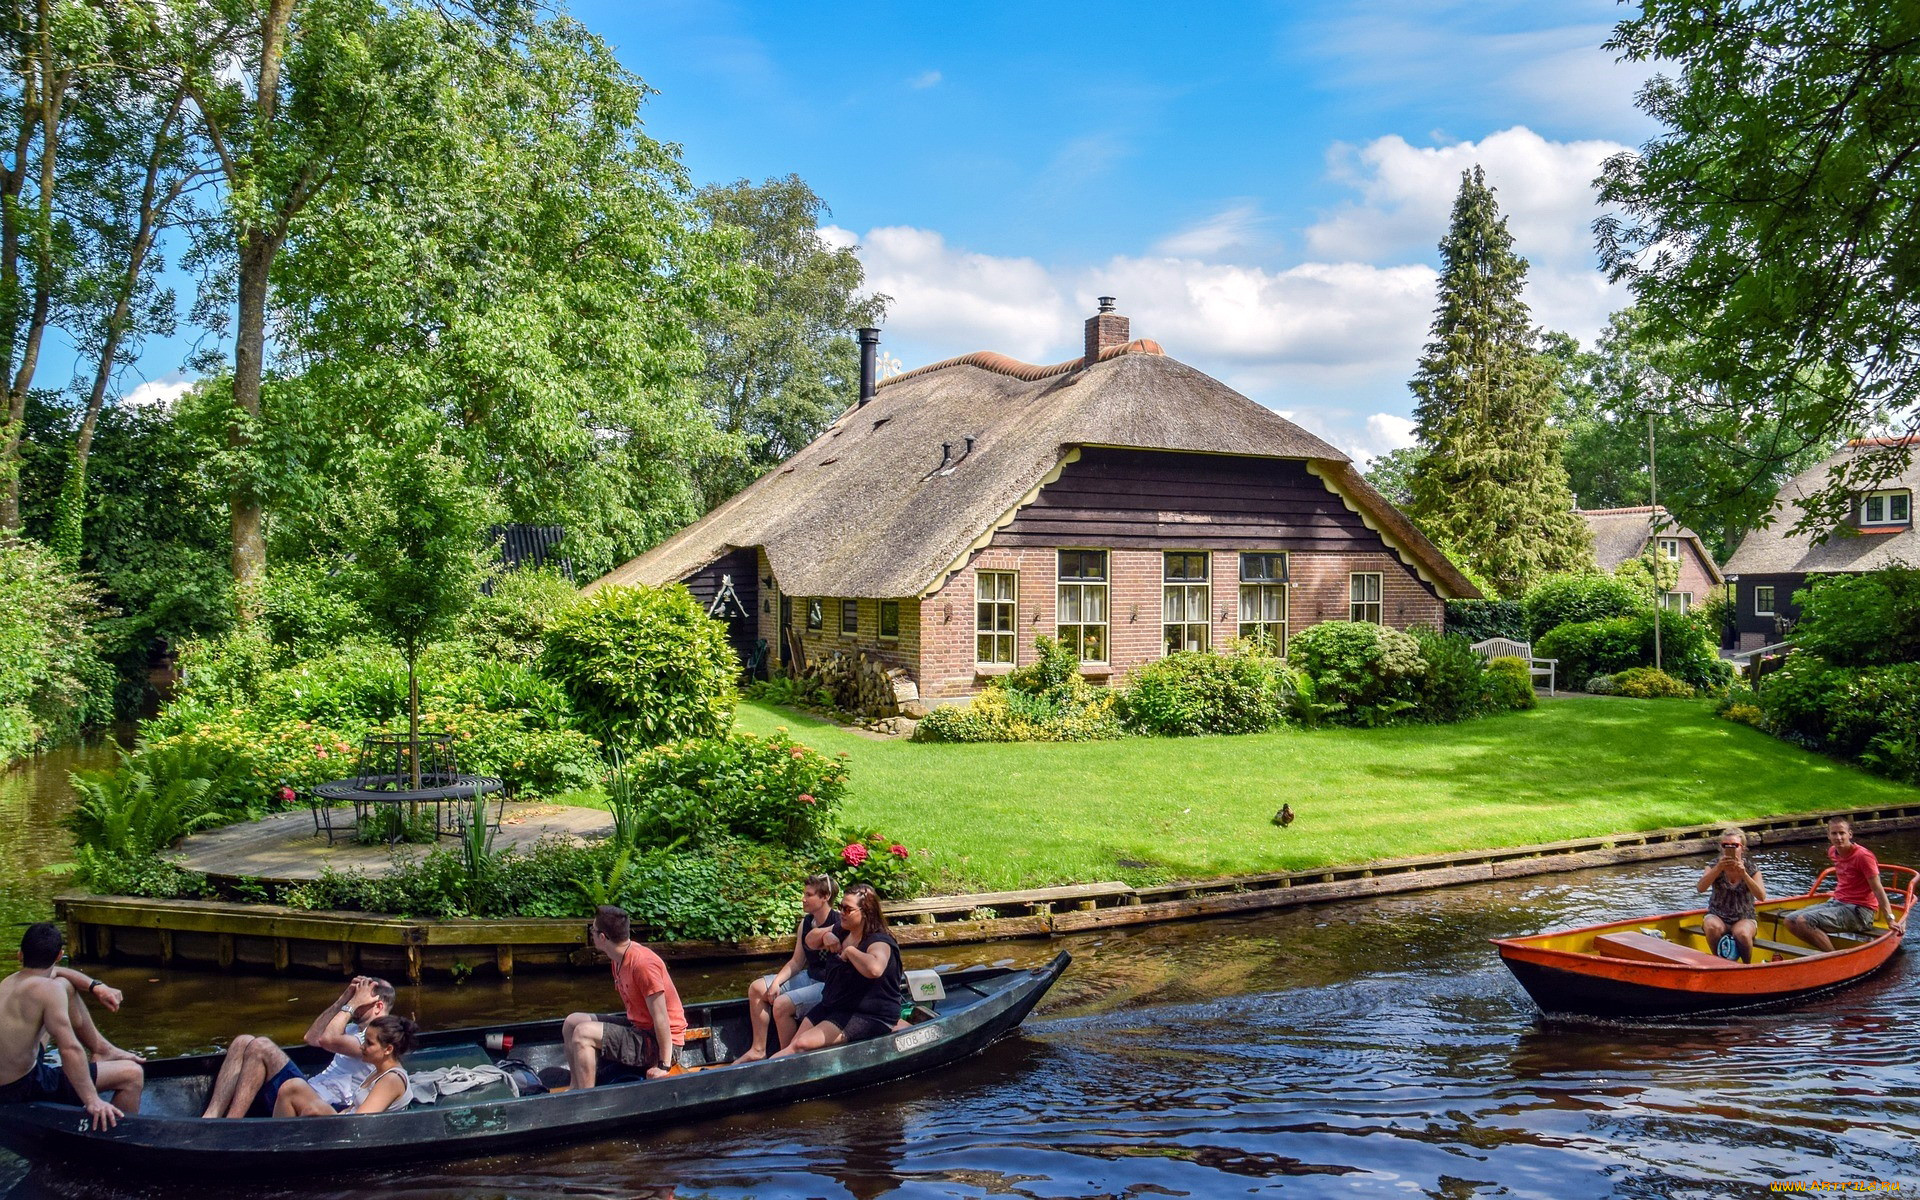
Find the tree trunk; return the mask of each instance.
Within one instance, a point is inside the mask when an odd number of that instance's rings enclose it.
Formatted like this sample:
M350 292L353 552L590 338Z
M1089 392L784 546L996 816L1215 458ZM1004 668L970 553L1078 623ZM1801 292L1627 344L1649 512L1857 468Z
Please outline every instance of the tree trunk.
M41 140L38 172L37 227L34 232L35 272L32 308L18 365L10 386L5 436L0 447L0 471L4 471L4 488L0 488L0 531L15 532L21 528L20 503L20 448L23 434L26 403L36 370L39 351L50 316L53 275L54 188L66 75L54 76L52 64L51 19L47 3L43 0L38 9L38 57L31 68L40 74L39 101L36 111Z

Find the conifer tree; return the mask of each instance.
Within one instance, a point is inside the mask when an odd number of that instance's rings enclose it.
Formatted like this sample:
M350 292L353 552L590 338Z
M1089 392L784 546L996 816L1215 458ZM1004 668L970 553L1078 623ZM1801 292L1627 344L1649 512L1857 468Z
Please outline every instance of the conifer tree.
M1590 535L1575 506L1560 453L1559 432L1548 425L1554 400L1553 379L1538 358L1537 334L1522 295L1528 263L1513 252L1512 239L1480 166L1464 174L1447 234L1441 243L1442 269L1431 336L1410 386L1416 397L1416 433L1425 454L1411 475L1409 514L1429 537L1507 597L1517 596L1536 580L1556 572L1594 569Z

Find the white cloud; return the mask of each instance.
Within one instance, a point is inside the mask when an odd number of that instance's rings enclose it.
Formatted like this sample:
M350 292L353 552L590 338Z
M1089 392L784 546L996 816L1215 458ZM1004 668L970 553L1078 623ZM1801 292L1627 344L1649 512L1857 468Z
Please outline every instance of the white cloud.
M159 380L146 381L138 385L121 398L119 402L121 407L137 408L153 406L168 407L181 396L192 389L196 381L183 379L177 373Z
M1414 445L1416 441L1415 435L1416 423L1407 417L1389 413L1377 413L1367 417L1366 430L1375 454L1382 454Z
M937 358L979 349L992 349L1029 359L1057 355L1073 320L1065 297L1047 269L1033 259L999 257L951 248L938 232L898 226L872 229L859 242L859 253L866 272L866 288L893 297L886 324L891 337L932 347Z
M942 82L943 76L940 70L928 70L908 80L907 87L916 90L925 90L936 86Z
M1162 239L1155 247L1161 253L1177 257L1214 258L1231 250L1252 248L1262 239L1262 227L1268 222L1254 203L1241 203L1228 208L1204 220Z

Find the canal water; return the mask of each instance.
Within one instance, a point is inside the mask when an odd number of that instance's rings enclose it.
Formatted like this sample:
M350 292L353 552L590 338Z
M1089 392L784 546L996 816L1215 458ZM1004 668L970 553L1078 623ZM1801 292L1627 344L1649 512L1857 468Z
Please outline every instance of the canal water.
M1634 1024L1545 1020L1495 959L1487 937L1688 905L1701 861L1677 861L1042 942L1004 943L909 955L914 966L1003 960L1035 964L1060 947L1075 954L1074 967L1018 1035L947 1071L843 1096L651 1134L492 1158L289 1182L97 1177L0 1156L0 1197L406 1198L985 1197L1716 1197L1764 1194L1774 1182L1920 1185L1920 959L1904 954L1875 979L1796 1008L1703 1019ZM166 1055L210 1047L243 1030L292 1040L336 994L328 981L115 968L100 972L127 992L127 1005L101 1025L120 1044ZM434 1027L606 1007L613 994L603 975L404 988L400 1004ZM1823 861L1820 846L1760 848L1755 857L1775 893L1803 890ZM675 972L689 1001L738 994L748 969ZM1920 861L1920 834L1870 841L1887 861Z

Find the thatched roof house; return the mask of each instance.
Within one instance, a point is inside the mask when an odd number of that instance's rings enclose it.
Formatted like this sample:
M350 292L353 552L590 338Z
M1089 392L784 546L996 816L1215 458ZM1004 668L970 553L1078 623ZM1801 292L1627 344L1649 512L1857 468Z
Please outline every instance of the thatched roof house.
M1920 437L1898 439L1858 439L1782 486L1770 514L1770 524L1748 534L1726 564L1727 577L1735 583L1736 633L1739 649L1752 649L1781 640L1801 612L1791 597L1812 575L1862 572L1897 564L1920 564L1920 534L1915 533L1912 496L1920 484L1920 454L1915 454L1903 470L1854 496L1849 520L1822 536L1792 530L1806 510L1798 503L1824 489L1834 468L1847 466L1862 455L1904 444L1920 450Z
M1679 573L1674 588L1662 595L1662 603L1674 610L1687 611L1706 600L1711 591L1724 583L1722 571L1698 534L1676 521L1662 505L1580 510L1593 537L1596 563L1602 572L1611 574L1623 563L1641 556L1652 543L1656 550L1678 565Z
M1050 367L986 352L967 355L863 385L863 398L811 444L683 531L606 576L600 583L687 581L700 594L720 594L722 573L741 607L759 610L751 632L787 663L855 649L905 669L931 698L969 694L986 677L1027 659L1039 633L1073 639L1090 675L1108 676L1173 648L1211 647L1246 632L1284 640L1288 626L1334 617L1439 624L1441 598L1478 594L1456 568L1358 473L1347 454L1129 332L1127 319L1105 309L1088 322L1085 354Z

